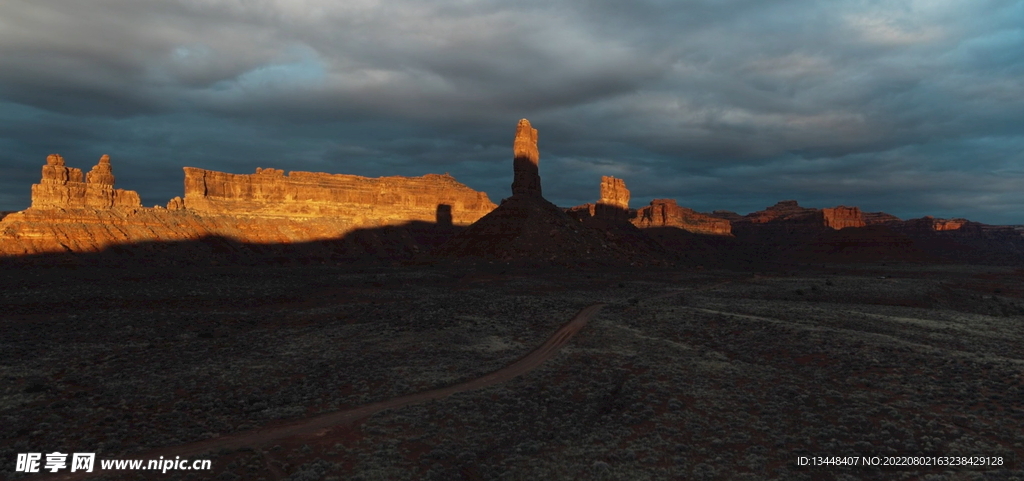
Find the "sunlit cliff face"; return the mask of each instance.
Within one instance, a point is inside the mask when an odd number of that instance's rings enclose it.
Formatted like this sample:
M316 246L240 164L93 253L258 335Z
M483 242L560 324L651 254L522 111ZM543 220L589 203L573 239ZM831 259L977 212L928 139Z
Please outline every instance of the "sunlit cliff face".
M539 153L537 145L537 130L533 128L527 119L521 119L518 123L513 147L514 155L514 180L512 186L512 195L541 196L541 186L539 172Z

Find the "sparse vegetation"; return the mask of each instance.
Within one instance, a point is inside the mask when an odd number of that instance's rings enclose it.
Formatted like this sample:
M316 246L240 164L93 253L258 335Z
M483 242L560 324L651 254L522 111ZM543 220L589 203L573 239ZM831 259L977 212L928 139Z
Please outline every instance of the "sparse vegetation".
M284 438L264 447L213 453L213 476L169 473L165 479L967 479L965 469L799 468L796 456L979 455L1024 459L1024 385L1019 364L1024 355L1024 318L1018 297L1024 278L1008 269L998 280L1005 294L992 298L991 280L980 286L969 266L903 267L877 272L795 272L790 276L712 271L517 271L503 275L439 269L351 269L322 267L234 268L130 274L139 280L127 282L120 271L53 269L0 272L0 351L5 353L0 404L0 472L12 479L16 453L49 450L99 452L99 458L128 458L152 448L185 443L460 382L503 367L535 347L581 307L599 300L610 305L552 361L506 384L381 413L315 437ZM1017 464L1009 469L973 470L985 479L1013 479L1024 474ZM110 479L134 479L129 472Z

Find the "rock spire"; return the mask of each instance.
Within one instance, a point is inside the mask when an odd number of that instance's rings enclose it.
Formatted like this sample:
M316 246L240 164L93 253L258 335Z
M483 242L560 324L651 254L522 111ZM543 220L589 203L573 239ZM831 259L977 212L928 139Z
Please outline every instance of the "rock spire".
M109 155L101 155L101 157L98 164L94 166L90 172L86 176L86 182L92 184L114 185L115 181L115 178L112 172Z
M537 145L538 134L527 119L521 119L518 124L513 147L514 153L514 180L512 186L513 196L541 196L541 185L539 173L539 153Z

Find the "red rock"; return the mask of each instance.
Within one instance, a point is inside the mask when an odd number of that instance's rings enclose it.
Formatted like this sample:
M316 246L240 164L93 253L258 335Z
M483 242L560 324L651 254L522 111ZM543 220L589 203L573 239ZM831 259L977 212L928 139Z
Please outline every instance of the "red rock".
M732 236L730 221L697 212L691 209L679 206L674 199L656 199L651 201L650 205L638 210L636 215L632 220L633 224L641 228L664 227L676 227L693 233Z
M825 208L821 210L824 226L837 230L849 227L862 227L866 225L861 212L859 208L855 207L838 206L834 208Z
M539 189L540 179L536 168L536 131L525 119L520 122L514 142L514 168L516 176L511 197L504 199L498 207L431 252L432 256L449 259L482 260L493 262L539 265L636 265L667 264L671 257L662 246L625 220L615 217L626 209L619 206L624 202L628 207L628 194L622 181L608 183L615 193L606 192L606 177L602 183L602 200L610 200L616 204L586 205L564 210L544 199ZM614 211L609 219L600 215L606 208Z
M783 223L811 228L818 227L825 227L837 230L849 227L862 227L866 225L863 214L858 207L839 206L832 208L817 209L801 207L795 200L779 201L778 203L762 211L754 212L733 221L734 224L749 224L754 225Z
M537 145L538 136L537 130L532 128L528 119L521 119L518 123L513 146L514 159L513 163L514 173L514 180L512 186L512 195L542 196L539 172L539 151Z
M930 216L903 221L893 224L899 230L905 232L933 232L954 231L959 230L965 226L972 223L966 219L959 218L955 219L941 219Z
M109 157L105 155L101 158L99 164L90 171L87 182L82 182L82 173L80 169L66 167L63 158L55 154L47 156L47 164L43 166L41 183L32 185L32 208L81 208L85 207L106 208L118 207L131 208L142 207L137 192L113 188L114 178L111 170Z
M769 207L762 211L755 212L748 214L736 222L745 222L753 224L762 224L770 222L783 221L806 221L810 220L817 210L815 209L800 207L796 200L786 200Z
M392 177L370 178L352 175L299 172L294 171L286 175L280 169L257 169L256 174L242 175L185 167L185 193L183 204L186 209L204 215L227 215L274 218L305 219L332 217L347 219L353 226L364 227L413 221L436 222L440 211L455 225L468 225L497 207L484 193L473 190L448 175L429 174L421 177ZM169 203L168 209L176 208Z
M0 254L17 255L53 252L93 252L115 245L153 241L166 242L220 237L243 243L286 244L338 239L357 230L409 224L420 220L422 224L468 225L496 207L484 193L472 190L447 175L429 175L414 178L388 177L374 179L356 176L293 172L286 176L280 169L260 169L253 175L237 175L185 167L185 197L171 199L166 208L142 208L137 193L113 188L114 179L108 157L104 157L83 182L81 170L66 167L60 155L50 155L43 169L41 182L32 186L32 206L25 211L5 216L0 223Z
M617 207L624 210L629 210L630 191L626 188L624 180L609 176L602 176L600 187L600 199L597 203Z
M86 182L93 184L114 185L115 181L110 163L109 155L102 155L98 164L92 168L92 170L86 175Z

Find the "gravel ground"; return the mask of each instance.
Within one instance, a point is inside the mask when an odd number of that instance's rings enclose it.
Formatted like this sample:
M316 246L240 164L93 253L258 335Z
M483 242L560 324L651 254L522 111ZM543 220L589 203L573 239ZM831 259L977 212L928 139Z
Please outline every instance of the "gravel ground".
M131 458L146 451L351 407L468 380L503 367L536 347L584 306L600 301L610 304L553 359L532 372L498 386L381 413L318 436L294 437L269 446L210 454L213 472L108 473L108 479L366 479L751 479L1024 479L1024 272L993 267L881 265L762 273L701 270L572 270L524 271L500 267L472 268L221 267L151 271L62 267L0 270L0 478L29 479L43 476L14 473L17 452L96 452L99 459ZM799 456L1001 456L1002 467L950 467L797 466Z

